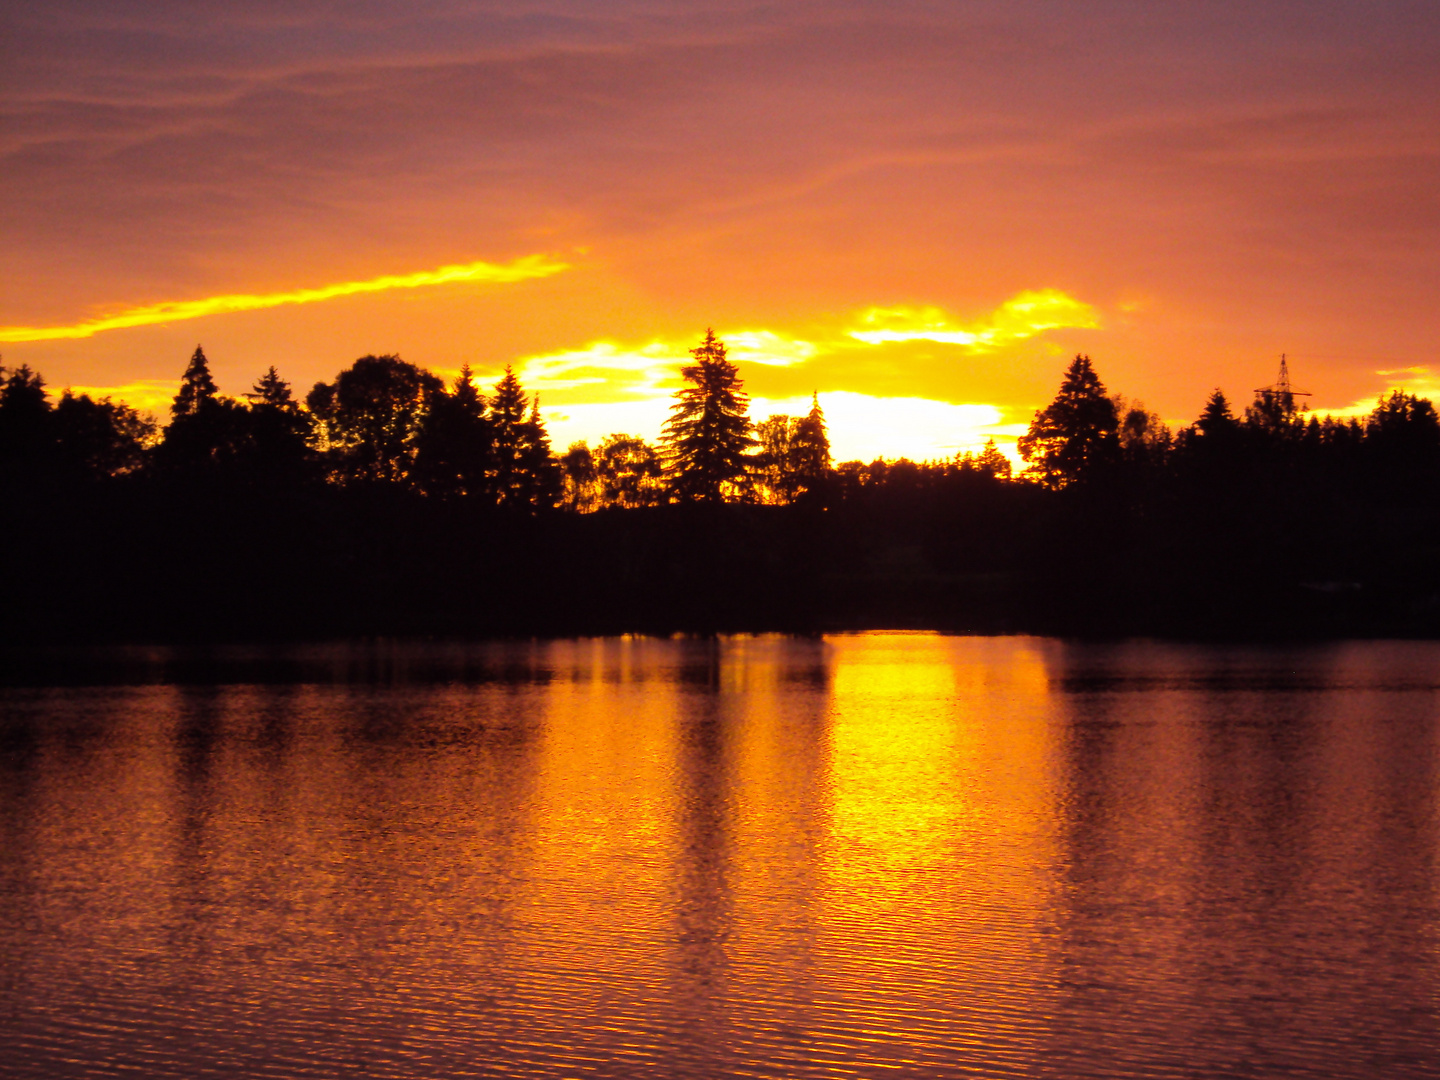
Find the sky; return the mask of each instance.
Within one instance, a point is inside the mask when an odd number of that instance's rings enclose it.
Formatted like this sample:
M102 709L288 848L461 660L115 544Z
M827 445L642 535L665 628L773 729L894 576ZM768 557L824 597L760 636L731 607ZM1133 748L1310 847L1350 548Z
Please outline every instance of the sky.
M223 393L241 394L272 364L302 392L366 354L393 353L447 375L469 363L485 387L511 364L540 399L556 446L620 431L656 438L688 350L713 326L740 366L755 416L804 411L818 392L838 457L945 457L995 436L1005 449L1053 394L1070 357L1086 352L1109 388L1183 425L1217 385L1240 405L1274 377L1281 352L1315 410L1361 410L1391 386L1440 395L1440 6L1430 0L1132 2L555 0L373 2L164 0L0 2L0 364L38 368L51 388L90 388L162 414L195 344L203 344Z

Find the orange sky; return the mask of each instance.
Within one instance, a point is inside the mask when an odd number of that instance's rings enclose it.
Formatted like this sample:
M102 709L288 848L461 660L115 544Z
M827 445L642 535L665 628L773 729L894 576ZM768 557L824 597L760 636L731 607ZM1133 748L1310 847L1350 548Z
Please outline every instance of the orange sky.
M302 390L368 352L392 352L444 372L469 361L487 381L512 362L541 394L557 445L619 429L654 438L683 352L711 325L731 344L759 414L799 410L818 389L840 456L946 455L994 432L1005 441L1053 391L1068 355L1088 351L1110 388L1186 422L1216 384L1238 399L1271 378L1282 350L1318 409L1347 407L1395 384L1440 391L1440 308L1440 10L1433 2L953 3L459 3L73 3L0 6L0 356L39 368L52 386L120 387L138 405L165 400L196 342L204 343L223 391L240 394L272 362ZM36 336L80 326L89 336Z

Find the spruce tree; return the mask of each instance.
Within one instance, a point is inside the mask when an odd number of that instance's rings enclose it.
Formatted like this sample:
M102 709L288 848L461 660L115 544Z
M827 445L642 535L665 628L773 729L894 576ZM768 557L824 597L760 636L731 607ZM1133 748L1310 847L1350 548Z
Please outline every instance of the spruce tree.
M1238 423L1223 392L1217 387L1207 400L1201 415L1195 424L1195 428L1205 437L1216 436L1222 437L1238 429Z
M254 405L266 405L282 409L296 408L290 384L280 377L276 368L272 365L245 396Z
M788 461L788 471L798 492L813 490L821 483L831 469L831 454L826 425L817 392L812 395L812 407L808 414L797 422L790 438Z
M1115 464L1119 456L1119 417L1115 401L1109 397L1088 356L1078 355L1068 368L1057 396L1048 407L1037 413L1027 433L1018 440L1019 451L1029 465L1029 473L1047 487L1058 488L1093 479Z
M488 415L492 440L491 484L495 500L502 505L519 505L528 501L522 459L525 447L527 400L519 380L511 367L507 366L503 377L496 385L490 398Z
M272 365L245 396L249 401L248 423L250 434L247 468L252 480L267 488L282 487L304 480L316 462L308 444L313 434L313 416L300 408L287 381L280 377L276 368Z
M748 414L749 397L743 391L737 367L728 361L724 344L708 328L702 345L690 351L695 362L682 368L682 377L690 384L677 392L661 438L671 490L680 501L720 502L727 496L749 497L746 454L756 444Z
M155 453L156 468L167 476L197 484L229 483L242 479L247 470L246 462L251 454L253 439L246 407L240 402L220 396L202 348L198 344L182 377L180 388L172 403L172 418Z
M552 509L559 500L562 492L562 477L559 464L552 452L548 434L539 410L539 394L532 399L530 416L521 429L520 463L522 483L522 502L535 509Z
M450 390L434 395L418 436L414 473L418 484L428 494L444 497L485 495L489 490L488 472L491 462L490 424L485 414L486 400L475 386L471 369L467 363L461 369Z
M198 415L206 402L214 400L217 394L217 387L210 372L207 359L201 346L197 345L183 376L179 390L172 404L172 417L177 418Z
M981 474L995 479L1008 480L1012 473L1012 465L1010 461L998 448L993 437L986 441L980 453L974 458L974 467Z

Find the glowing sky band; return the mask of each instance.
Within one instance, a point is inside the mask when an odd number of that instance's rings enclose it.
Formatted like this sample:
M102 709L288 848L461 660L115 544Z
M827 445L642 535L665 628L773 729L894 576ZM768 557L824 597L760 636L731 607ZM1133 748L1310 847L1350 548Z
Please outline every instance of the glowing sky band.
M370 279L269 294L234 294L189 301L171 301L124 310L112 315L91 319L71 326L51 327L0 327L0 343L89 338L100 331L169 323L219 314L272 308L286 305L310 303L353 295L463 282L505 283L547 277L568 269L568 264L540 255L530 255L503 265L480 261L403 275L386 275Z

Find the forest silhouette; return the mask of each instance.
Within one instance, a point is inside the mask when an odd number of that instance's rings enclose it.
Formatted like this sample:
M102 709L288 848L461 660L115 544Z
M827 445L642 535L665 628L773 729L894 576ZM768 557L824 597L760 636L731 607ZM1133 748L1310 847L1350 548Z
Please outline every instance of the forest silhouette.
M955 631L1252 638L1440 633L1440 421L1430 401L1396 389L1365 418L1316 417L1299 406L1287 382L1259 391L1239 415L1216 389L1193 424L1173 432L1154 414L1107 391L1089 357L1078 355L1018 446L1027 466L1017 474L994 444L941 461L833 462L818 395L807 415L752 419L739 370L710 331L695 350L658 441L627 433L552 450L538 403L511 369L486 393L466 366L451 383L394 355L365 356L300 398L273 366L240 398L221 394L197 346L164 425L120 403L65 391L54 401L36 371L0 367L0 494L5 510L0 633L7 642L275 640L372 635L528 635L929 628Z

